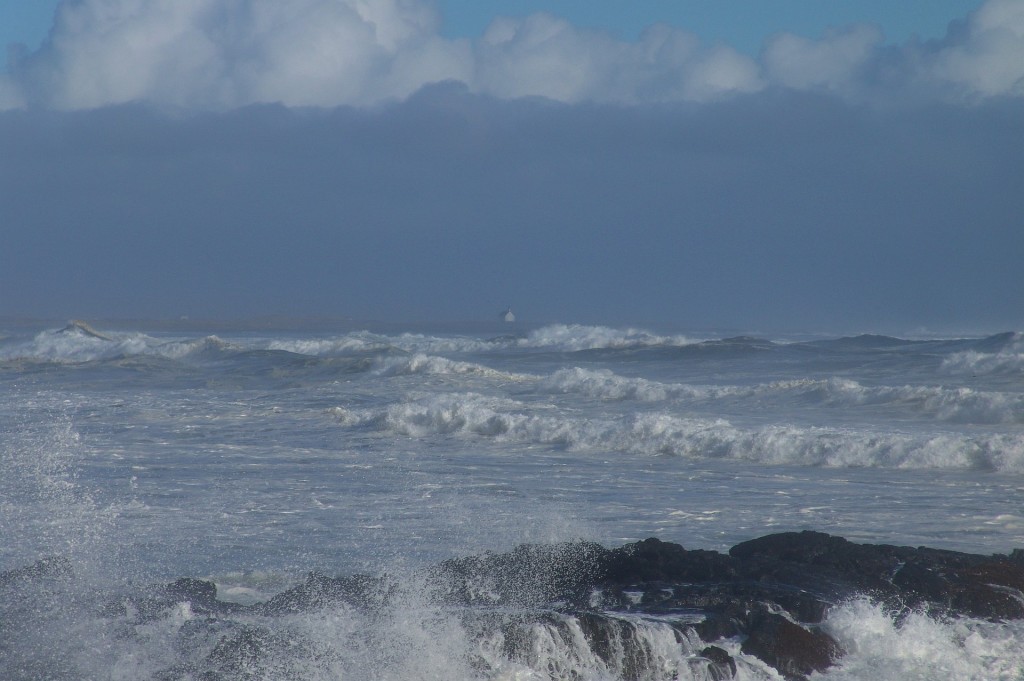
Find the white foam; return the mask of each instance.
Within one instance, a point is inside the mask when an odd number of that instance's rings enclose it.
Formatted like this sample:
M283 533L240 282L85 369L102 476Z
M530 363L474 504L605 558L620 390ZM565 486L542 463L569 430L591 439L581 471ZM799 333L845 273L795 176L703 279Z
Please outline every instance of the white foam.
M948 374L965 375L1014 374L1024 372L1024 333L1014 333L1009 343L997 352L984 352L972 350L956 353L948 357L942 362L940 370Z
M442 357L417 353L411 357L384 358L379 361L376 373L386 376L423 375L477 376L500 381L518 381L532 380L536 377L523 374L516 374L498 371L480 364L453 360Z
M229 343L214 335L210 335L203 338L179 341L172 341L160 344L152 349L152 353L173 359L182 359L190 357L215 357L224 352L240 348Z
M758 427L736 425L725 419L688 417L659 412L600 418L578 418L568 414L536 413L536 409L519 401L470 393L426 394L379 409L337 409L336 416L345 426L365 425L406 437L452 436L492 438L500 442L522 442L559 446L582 452L623 452L631 454L740 459L764 463L840 467L985 469L1024 472L1024 433L965 434L961 433L924 433L772 424Z
M278 339L268 342L267 348L273 350L281 350L311 356L339 356L384 351L395 347L387 337L365 332L357 332L334 338L318 339Z
M990 424L1005 423L1024 423L1024 394L992 391L980 391L964 387L922 386L865 386L856 381L841 378L787 380L749 386L698 386L619 376L606 369L591 370L577 367L559 370L539 383L538 390L551 393L575 393L602 400L653 402L669 400L681 400L691 403L741 399L758 400L784 398L799 399L802 405L845 408L865 406L889 406L945 422Z
M902 681L906 679L927 679L931 681L985 681L997 679L1015 680L1022 678L1024 667L1024 621L999 622L962 618L936 619L914 612L897 622L885 609L862 598L832 609L824 625L847 652L836 667L822 675L821 679L850 680Z
M518 654L509 656L505 638L501 631L495 631L479 643L479 655L491 671L490 679L542 681L553 678L577 678L612 681L628 677L628 666L637 661L626 654L626 649L644 651L644 678L653 681L684 679L701 680L711 678L707 671L708 662L697 653L704 645L691 631L682 634L665 622L635 618L621 618L622 628L608 628L608 639L602 642L611 654L606 659L596 653L576 617L551 613L549 621L518 626L517 639Z
M607 369L592 370L575 367L560 370L543 380L538 387L542 391L553 393L576 393L599 399L609 400L655 402L671 398L706 399L714 394L710 388L673 384L668 384L641 378L629 378L620 376Z
M698 342L685 336L665 336L634 328L618 329L601 326L588 326L572 324L554 324L532 331L524 338L517 341L518 347L531 348L548 348L563 351L575 351L593 349L620 349L650 346L667 346L678 347L692 344Z
M424 334L406 333L395 335L376 334L368 331L360 331L329 339L291 340L275 340L270 345L271 349L282 349L309 355L343 354L391 348L413 353L435 354L450 353L477 353L506 349L540 349L567 352L595 349L619 349L652 346L683 346L697 342L687 337L661 335L634 328L618 329L609 327L568 324L556 324L535 329L523 337L503 336L488 340L464 336L436 336Z
M147 352L153 345L154 339L139 333L123 334L109 333L105 334L89 333L74 325L61 330L40 332L30 341L14 344L0 349L0 360L31 360L64 363L78 363L141 354Z

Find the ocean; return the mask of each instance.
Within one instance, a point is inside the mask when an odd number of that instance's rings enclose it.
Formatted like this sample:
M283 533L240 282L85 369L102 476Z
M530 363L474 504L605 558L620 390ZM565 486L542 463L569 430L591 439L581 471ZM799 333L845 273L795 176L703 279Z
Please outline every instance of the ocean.
M0 679L25 679L296 679L517 679L708 679L717 678L691 628L692 612L633 616L648 655L645 667L606 651L572 627L584 616L553 604L456 605L437 597L430 567L459 558L500 555L524 544L549 547L584 541L612 549L650 537L716 553L768 534L812 530L863 543L917 546L988 555L1024 548L1024 334L964 338L861 336L750 336L575 325L315 325L288 330L219 325L96 324L42 325L10 322L0 332ZM821 679L1024 679L1024 621L913 610L899 613L865 594L833 604L820 625L845 651L832 666L809 675ZM339 602L272 612L264 605L313 575L386 577L390 596L370 608ZM735 679L778 679L781 673L726 636L716 643L735 659ZM217 611L203 611L197 598L169 598L166 585L185 577L215 584ZM526 610L535 619L527 648L506 645L510 620L524 621ZM227 663L225 641L236 644Z

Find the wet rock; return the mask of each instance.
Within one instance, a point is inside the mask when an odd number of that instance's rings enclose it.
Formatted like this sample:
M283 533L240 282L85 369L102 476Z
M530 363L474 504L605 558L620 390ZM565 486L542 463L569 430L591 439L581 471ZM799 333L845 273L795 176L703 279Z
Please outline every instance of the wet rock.
M752 614L748 621L747 636L741 647L742 652L756 657L775 668L788 679L804 679L813 672L824 672L844 653L833 637L821 631L811 630L793 622L781 615L762 609Z
M748 624L749 608L742 604L730 604L708 613L703 621L693 627L702 640L710 642L742 635L746 632Z
M446 602L474 605L514 605L522 607L547 604L557 601L582 607L588 602L593 587L605 570L605 565L609 550L595 543L582 541L551 545L522 545L505 554L490 553L445 561L430 572L438 597Z
M13 584L44 579L51 579L67 577L72 575L72 567L70 561L63 557L46 557L30 565L6 571L0 573L0 588Z
M831 606L851 597L867 596L897 610L926 609L939 614L1001 619L1024 618L1024 552L985 556L933 549L857 543L819 532L793 532L766 536L736 545L727 554L692 549L653 538L612 549L589 542L520 546L506 553L490 553L445 561L426 571L422 599L457 610L468 635L482 640L498 635L504 657L530 666L548 663L537 658L537 636L581 649L571 654L597 659L623 681L648 678L659 662L652 648L650 626L670 626L683 650L692 651L699 637L703 650L686 658L695 676L718 680L735 678L737 663L716 641L739 638L743 653L758 658L789 679L801 679L826 670L844 654L837 642L818 626ZM314 571L303 583L259 604L247 607L218 602L215 585L204 580L182 579L167 586L149 610L159 617L168 603L186 601L209 618L192 632L190 647L213 652L181 678L243 678L247 668L267 669L268 660L292 656L291 640L273 640L265 630L221 626L234 611L272 617L342 606L384 616L402 608L399 584L386 576L329 577ZM50 571L45 565L1 574L0 583ZM473 663L486 672L487 661L482 657Z
M376 577L365 575L356 575L348 577L330 577L315 571L309 574L305 583L292 588L275 596L268 601L255 605L253 609L261 614L276 615L292 613L307 612L339 604L344 604L367 610L379 610L388 603L396 588L394 583L386 577Z
M216 585L210 581L191 578L181 578L165 587L165 593L169 598L179 602L189 601L194 607L216 608L218 604Z
M236 669L256 666L262 654L270 645L273 640L273 636L267 629L259 627L244 627L232 637L223 637L207 658L221 668Z
M735 661L729 653L720 647L714 646L707 646L700 651L700 655L709 661L708 671L708 675L712 681L722 681L735 678L737 671L737 666Z
M285 614L299 612L306 612L340 604L344 604L363 609L380 609L386 605L395 588L395 584L386 578L371 577L367 574L357 574L351 577L329 577L322 572L314 571L309 573L305 583L276 595L268 601L254 605L253 609L262 614Z
M811 586L825 600L833 600L856 594L865 594L887 602L894 607L934 609L976 617L1024 618L1024 565L1005 556L983 556L945 550L884 545L856 544L843 538L816 532L805 531L772 535L739 544L730 549L729 555L744 562L743 572L760 580L773 579Z
M677 544L662 541L655 538L650 538L608 552L602 573L604 582L619 584L662 582L701 582L725 580L736 576L733 563L728 557L713 551L697 550L687 550Z

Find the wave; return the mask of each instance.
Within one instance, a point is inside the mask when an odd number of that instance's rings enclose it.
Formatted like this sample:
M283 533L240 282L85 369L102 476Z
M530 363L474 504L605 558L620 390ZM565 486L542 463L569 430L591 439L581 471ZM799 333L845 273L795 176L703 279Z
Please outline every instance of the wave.
M594 326L555 324L532 331L524 338L515 340L515 346L523 348L550 349L569 352L598 349L627 349L658 346L665 347L680 347L695 344L696 340L683 336L665 336L634 328L618 329L602 326Z
M880 604L862 598L832 608L823 626L847 652L837 665L821 678L839 681L858 681L868 678L880 681L901 681L908 678L982 681L989 679L1016 679L1024 665L1024 650L1021 646L1024 624L1019 621L989 621L963 617L939 619L915 612L897 618Z
M787 398L800 401L800 406L815 406L844 408L864 406L891 406L946 422L987 424L1024 423L1024 394L931 386L870 387L849 379L798 379L746 386L699 386L620 376L607 369L594 370L575 367L558 371L538 383L538 391L559 394L574 393L601 400L653 402L679 400L694 403L743 399L758 400Z
M173 341L160 344L150 349L154 353L172 359L198 358L203 359L219 359L232 352L242 350L239 346L227 342L215 335L183 341Z
M266 346L272 350L280 350L310 356L334 356L363 355L373 353L405 353L409 351L397 345L389 337L367 332L357 332L339 337L319 339L299 339L273 340Z
M38 334L30 341L0 349L0 360L22 360L68 364L108 361L134 357L149 356L175 360L195 359L206 360L220 359L231 354L245 351L243 347L223 340L214 335L196 339L165 341L140 333L128 333L106 332L102 334L84 332L77 326L70 326L58 331L45 331Z
M861 335L822 340L808 341L800 344L807 346L843 350L890 350L901 348L911 347L928 341L917 341L876 334L861 334Z
M502 443L544 444L579 452L619 452L638 455L748 460L762 463L838 467L973 469L1024 472L1024 434L915 433L790 425L742 426L721 418L684 417L665 413L650 413L600 418L576 418L566 415L537 414L526 404L512 399L491 397L475 393L428 395L377 409L334 408L331 412L345 427L366 427L404 437L452 436L486 438Z
M610 549L591 541L519 545L505 553L486 552L446 560L418 570L388 562L379 573L330 576L318 570L274 595L245 604L222 597L222 584L192 577L147 586L135 573L96 576L74 557L53 556L0 573L0 613L19 626L8 628L0 670L5 679L154 678L178 681L189 679L391 679L514 680L571 679L673 681L759 680L786 678L847 679L1016 679L1024 659L1020 556L968 554L922 547L854 543L838 536L805 530L768 535L735 545L726 553L683 547L654 537Z
M141 333L102 333L93 329L83 322L73 322L61 329L39 332L31 341L10 344L0 349L0 359L5 361L22 360L62 363L80 363L100 360L104 360L145 353L152 347L153 339Z
M454 353L482 353L505 350L545 350L561 352L601 349L626 349L657 346L680 347L696 342L684 336L666 336L632 328L618 329L608 327L567 324L554 324L535 329L524 335L506 335L485 339L463 336L436 336L412 333L389 335L360 331L329 339L274 341L270 347L310 355L343 354L388 348L402 352L429 354Z
M963 375L995 375L1024 373L1024 333L1011 333L985 339L989 341L969 350L955 353L943 360L940 370L950 374Z
M442 357L418 353L410 357L399 357L385 358L378 360L377 374L385 376L430 375L477 376L494 380L518 382L528 380L535 380L534 376L499 371L480 364L468 362L452 360Z

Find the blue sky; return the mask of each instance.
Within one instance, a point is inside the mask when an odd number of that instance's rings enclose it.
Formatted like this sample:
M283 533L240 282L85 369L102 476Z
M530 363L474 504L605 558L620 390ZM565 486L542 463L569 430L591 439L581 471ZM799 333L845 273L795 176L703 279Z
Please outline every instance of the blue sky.
M215 318L278 314L393 320L488 320L510 303L522 321L639 324L823 332L977 329L980 333L1024 328L1024 229L1024 2L810 2L456 3L444 0L445 26L428 0L79 0L63 7L52 41L32 48L47 22L14 31L30 47L12 51L11 67L0 80L0 317L113 318ZM629 6L626 17L606 9Z

